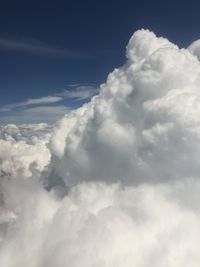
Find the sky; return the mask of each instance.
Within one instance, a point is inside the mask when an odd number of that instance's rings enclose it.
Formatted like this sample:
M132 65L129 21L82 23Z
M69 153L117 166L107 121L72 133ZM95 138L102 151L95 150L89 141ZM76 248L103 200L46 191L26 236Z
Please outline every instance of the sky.
M99 85L105 82L108 73L123 63L125 58L125 48L132 33L141 28L147 28L167 38L181 47L186 47L193 41L200 38L199 26L200 22L199 12L200 4L196 1L190 1L190 5L183 1L111 1L66 1L62 0L52 1L22 1L10 0L0 2L0 90L1 94L0 101L0 124L12 123L39 122L43 121L51 123L70 109L81 105L98 92ZM62 94L66 91L76 91L76 95L72 94ZM80 97L77 96L79 91Z

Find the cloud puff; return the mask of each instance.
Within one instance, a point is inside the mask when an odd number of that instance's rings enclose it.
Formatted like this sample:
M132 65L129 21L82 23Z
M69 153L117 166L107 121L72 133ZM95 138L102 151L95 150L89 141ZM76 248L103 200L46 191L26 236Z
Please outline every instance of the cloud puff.
M50 153L47 144L49 140L50 136L50 127L45 124L37 124L35 125L25 125L19 126L13 125L1 126L0 129L0 177L5 177L7 176L15 178L20 176L24 177L28 177L32 175L32 171L33 169L41 171L47 166L50 160Z
M45 123L41 123L39 124L28 124L20 125L10 124L3 126L0 125L0 138L1 140L12 141L16 141L16 142L20 141L24 141L30 144L32 144L36 138L40 140L44 140L44 139L48 141L52 131L52 126Z
M58 96L46 96L44 97L32 99L29 99L23 102L15 103L6 105L1 108L0 107L0 112L4 112L11 111L13 109L17 108L30 106L44 104L55 103L63 100L63 98Z
M29 267L57 266L62 267L68 265L72 267L87 266L111 267L118 266L158 267L163 266L175 267L199 266L200 259L199 250L200 231L199 227L200 219L199 198L200 182L199 178L200 128L199 88L200 76L200 64L196 57L187 49L180 49L166 39L157 37L146 29L134 33L127 47L127 60L123 66L109 74L107 81L101 87L99 95L93 97L90 102L77 109L67 113L56 125L52 131L47 125L33 126L26 133L25 126L5 126L1 132L1 160L2 178L0 182L0 257L2 266Z
M179 202L185 204L181 199L181 195L187 195L196 202L200 199L194 184L177 185L172 187L152 186L148 185L144 186L122 188L118 185L105 185L94 183L87 183L74 188L68 196L59 201L42 189L36 182L31 184L27 181L22 184L12 183L3 190L7 195L6 204L11 210L15 210L15 217L9 216L9 227L6 234L2 232L3 240L3 245L0 250L1 263L5 266L29 266L33 267L40 266L64 266L69 265L73 267L84 266L107 266L111 267L118 266L147 266L158 267L162 264L168 266L198 266L200 258L198 246L200 236L199 223L200 219L199 211L194 211L187 207L180 206ZM191 194L188 195L188 187Z

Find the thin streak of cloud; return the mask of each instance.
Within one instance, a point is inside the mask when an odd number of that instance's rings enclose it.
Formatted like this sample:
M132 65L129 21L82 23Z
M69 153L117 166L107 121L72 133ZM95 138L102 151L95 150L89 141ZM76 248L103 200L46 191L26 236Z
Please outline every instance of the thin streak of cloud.
M11 104L6 105L0 109L0 112L6 112L11 110L15 108L24 107L25 107L33 105L45 104L58 102L63 100L63 97L59 96L46 96L44 97L32 99L29 99L23 102L22 102Z
M78 100L85 100L90 98L95 95L99 92L99 89L97 87L93 86L77 86L75 89L71 90L65 90L61 93L57 94L59 96L64 96L62 97Z
M20 39L4 38L0 38L0 49L4 50L8 50L19 51L37 54L40 55L52 56L57 57L80 58L88 57L89 55L85 53L79 51L75 51L66 49L56 48L47 44L40 42L36 40L28 39Z
M39 98L27 99L26 101L10 104L4 105L4 106L0 108L0 112L8 112L14 110L12 109L21 108L25 108L31 106L38 105L51 104L62 101L66 99L70 100L74 100L81 101L89 99L93 96L97 94L99 90L98 88L92 85L77 85L77 87L72 87L74 88L70 90L68 89L63 90L63 91L50 96L44 96Z
M59 115L59 114L63 115L63 113L69 111L69 108L65 106L38 106L40 107L36 107L30 108L25 110L24 112L29 113L36 113L41 114L41 113L50 115L51 114L55 114Z
M86 85L75 84L73 85L69 85L67 90L62 91L50 96L45 96L38 98L34 98L28 99L22 102L14 103L5 105L0 108L1 117L0 124L12 123L16 123L18 124L31 122L32 123L45 122L49 123L53 123L65 114L72 108L73 108L73 104L68 106L64 105L63 104L65 100L70 100L72 104L74 100L75 101L87 101L99 92L99 88L92 84Z
M22 101L22 105L31 105L35 104L48 103L52 103L57 102L62 100L64 98L57 96L45 96L47 97L43 97L34 99L28 99L27 101L23 102Z

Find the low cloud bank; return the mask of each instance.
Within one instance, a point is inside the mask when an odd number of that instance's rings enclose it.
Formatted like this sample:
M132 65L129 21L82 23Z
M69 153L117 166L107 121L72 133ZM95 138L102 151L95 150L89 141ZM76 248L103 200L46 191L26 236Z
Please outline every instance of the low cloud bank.
M200 209L198 204L200 200L200 166L199 162L200 148L200 111L199 104L200 64L197 57L187 49L180 49L166 39L157 37L146 29L134 33L127 47L127 60L123 66L109 74L107 81L101 87L100 94L78 109L68 113L59 121L54 129L44 124L17 127L13 125L0 128L1 143L0 148L0 266L19 267L72 266L70 267L88 266L110 267L119 266L156 267L165 266L174 267L199 266L200 260L199 248L200 240Z

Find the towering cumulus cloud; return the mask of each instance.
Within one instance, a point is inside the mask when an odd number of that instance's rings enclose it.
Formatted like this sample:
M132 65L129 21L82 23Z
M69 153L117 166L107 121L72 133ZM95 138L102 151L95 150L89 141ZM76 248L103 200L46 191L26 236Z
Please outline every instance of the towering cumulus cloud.
M47 125L33 126L29 125L28 129L6 126L1 129L0 164L0 266L13 267L63 267L67 266L74 267L117 267L161 267L199 267L200 261L200 206L200 159L200 63L191 49L181 49L164 38L157 38L153 33L146 30L141 30L134 33L127 47L127 60L123 66L109 74L107 81L101 87L100 94L82 107L67 114L60 120L52 131Z
M186 50L180 50L174 45L165 39L156 37L153 33L143 30L135 33L127 46L127 61L125 65L109 74L107 82L101 88L100 95L92 99L90 103L64 117L59 123L52 137L51 145L53 156L53 168L59 176L63 177L67 184L72 185L84 180L114 182L121 181L133 183L174 180L190 176L194 177L199 176L200 170L199 158L200 146L200 119L199 93L200 75L200 63Z

